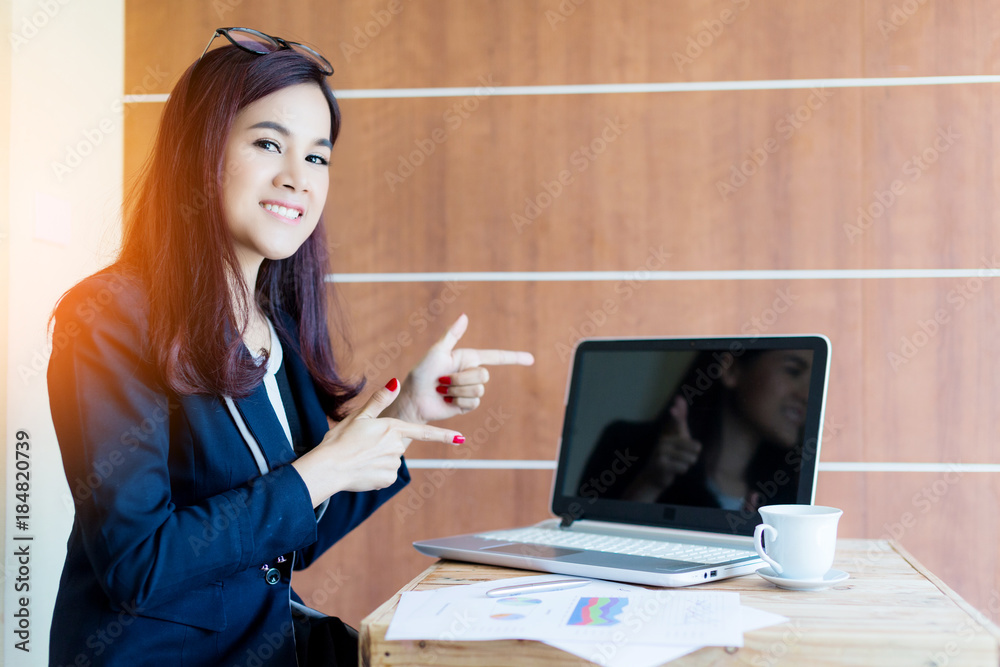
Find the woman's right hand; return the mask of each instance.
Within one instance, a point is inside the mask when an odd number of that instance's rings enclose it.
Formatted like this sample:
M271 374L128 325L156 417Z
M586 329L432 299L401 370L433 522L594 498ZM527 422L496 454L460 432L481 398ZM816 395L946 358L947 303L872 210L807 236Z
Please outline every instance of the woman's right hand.
M385 387L375 392L363 407L334 424L317 446L292 463L308 488L314 508L318 506L329 497L341 491L363 492L388 487L396 481L401 457L412 440L430 441L457 444L464 442L464 437L457 431L426 425L419 425L396 419L377 417L380 413L394 401L398 394L399 382L394 378Z
M662 430L646 465L625 491L625 495L634 500L654 502L662 492L672 485L677 476L685 474L695 463L700 455L702 447L700 442L692 438L687 419L687 403L682 397L677 396L669 412L670 417Z

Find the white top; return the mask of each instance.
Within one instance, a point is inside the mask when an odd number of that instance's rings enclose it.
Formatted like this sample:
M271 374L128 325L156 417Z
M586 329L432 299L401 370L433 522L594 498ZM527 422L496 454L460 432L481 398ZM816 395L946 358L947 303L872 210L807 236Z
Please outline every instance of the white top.
M283 349L278 336L270 320L266 317L271 343L267 363L266 373L263 379L265 389L276 416L282 427L289 447L293 448L291 435L286 413L275 376L283 361ZM231 397L225 395L224 400L231 415L245 442L253 455L262 475L267 474L270 470L259 444L251 434L243 418ZM325 619L326 615L291 599L291 587L289 587L289 602L290 608L310 617ZM317 523L323 515L329 503L327 498L314 512ZM253 356L258 366L264 361L263 356ZM294 567L294 553L291 560Z
M267 358L267 364L266 373L263 379L264 387L272 407L285 435L288 446L293 448L291 435L286 413L275 376L283 360L283 349L278 336L270 320L265 318L268 325L270 340L270 353ZM248 428L231 397L225 395L224 400L235 423L255 459L261 474L266 474L269 470L267 463L259 444L250 433ZM254 355L254 359L259 366L264 360L263 355L259 356Z

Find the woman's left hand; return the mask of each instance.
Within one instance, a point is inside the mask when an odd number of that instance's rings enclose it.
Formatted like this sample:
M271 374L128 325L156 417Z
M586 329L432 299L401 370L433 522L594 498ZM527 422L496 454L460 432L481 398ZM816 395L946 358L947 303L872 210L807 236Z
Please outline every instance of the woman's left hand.
M468 318L464 313L458 319L409 374L402 386L399 397L387 410L393 412L391 416L407 421L420 424L444 419L468 412L478 407L489 377L486 366L503 365L533 365L534 357L528 352L497 350L455 349L456 344L465 332L468 325Z

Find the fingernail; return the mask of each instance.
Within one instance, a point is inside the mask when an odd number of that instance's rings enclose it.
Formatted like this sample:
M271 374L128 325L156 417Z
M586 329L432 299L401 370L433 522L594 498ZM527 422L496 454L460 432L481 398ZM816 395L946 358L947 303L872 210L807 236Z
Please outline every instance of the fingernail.
M450 376L443 376L439 378L438 379L439 384L445 385L449 385L451 384L451 380Z
M395 392L399 385L397 378L393 378L386 384L386 388L391 392Z
M448 390L448 388L444 386L438 386L436 389L437 392L441 394L446 394Z
M443 399L446 403L453 403L453 397L449 396L444 396Z
M460 435L456 435L453 439L453 443L458 444L462 444L466 441L465 440L464 436Z

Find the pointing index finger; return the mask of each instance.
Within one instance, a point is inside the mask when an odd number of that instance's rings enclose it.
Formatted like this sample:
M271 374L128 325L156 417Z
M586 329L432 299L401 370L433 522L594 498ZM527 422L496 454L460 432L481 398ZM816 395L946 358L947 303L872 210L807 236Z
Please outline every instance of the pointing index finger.
M516 365L529 366L534 364L534 358L531 353L523 351L495 350L467 350L478 357L478 365L484 366L507 365Z
M461 444L465 442L465 438L459 432L428 425L413 424L405 421L395 420L395 425L398 433L404 437L414 440L432 442L441 442L451 444Z

